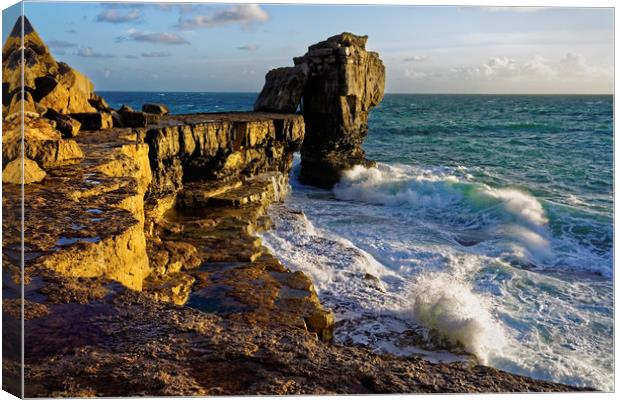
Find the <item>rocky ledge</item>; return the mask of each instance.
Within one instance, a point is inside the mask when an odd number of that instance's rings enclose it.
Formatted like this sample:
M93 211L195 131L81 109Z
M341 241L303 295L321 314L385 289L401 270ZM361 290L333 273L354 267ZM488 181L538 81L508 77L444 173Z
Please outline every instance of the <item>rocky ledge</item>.
M147 104L140 113L125 107L114 111L94 94L87 78L70 81L61 77L67 74L78 77L79 73L55 61L28 21L19 19L17 33L23 22L28 58L15 58L18 42L13 35L3 49L4 90L10 99L3 107L3 389L26 397L251 394L279 394L531 391L567 391L575 388L530 379L471 364L433 364L420 359L375 354L368 349L335 345L332 341L334 315L322 306L310 278L281 264L262 244L257 234L271 226L266 209L286 194L293 153L302 144L307 123L300 114L270 112L170 115L164 105ZM26 89L22 92L10 80L20 68L26 68ZM22 323L25 354L21 355ZM20 362L25 361L22 387ZM23 118L24 137L20 132Z

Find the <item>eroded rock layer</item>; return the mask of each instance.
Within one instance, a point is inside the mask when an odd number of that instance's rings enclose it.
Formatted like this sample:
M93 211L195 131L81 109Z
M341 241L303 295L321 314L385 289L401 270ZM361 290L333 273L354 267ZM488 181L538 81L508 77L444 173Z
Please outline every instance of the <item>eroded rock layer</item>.
M250 176L263 171L272 170L286 172L290 169L293 151L299 147L304 136L304 118L298 115L259 113L223 113L204 115L169 116L162 118L161 123L148 129L145 140L150 146L150 157L154 180L150 190L151 194L156 195L173 192L181 188L184 180L224 179L240 175Z

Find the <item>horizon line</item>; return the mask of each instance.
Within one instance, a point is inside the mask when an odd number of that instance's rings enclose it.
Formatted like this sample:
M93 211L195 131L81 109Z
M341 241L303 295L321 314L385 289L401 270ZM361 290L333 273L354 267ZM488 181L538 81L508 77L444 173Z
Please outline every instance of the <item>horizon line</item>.
M614 93L491 93L471 93L425 92L385 92L385 95L468 95L515 96L614 96ZM95 90L95 92L107 92L130 93L206 93L229 94L259 94L261 91L211 91L207 90L203 91L191 90L128 90L105 89L101 90Z

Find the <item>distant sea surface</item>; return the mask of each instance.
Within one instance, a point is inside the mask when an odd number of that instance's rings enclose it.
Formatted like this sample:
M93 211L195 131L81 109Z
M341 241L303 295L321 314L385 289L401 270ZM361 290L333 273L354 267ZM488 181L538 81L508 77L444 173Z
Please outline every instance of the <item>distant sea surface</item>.
M379 161L376 168L356 167L331 191L304 186L297 181L298 158L291 176L292 191L284 203L271 207L275 229L263 235L264 243L290 267L311 274L322 301L337 313L336 340L396 354L417 354L440 360L455 359L461 350L475 354L481 363L528 376L611 391L613 387L613 96L413 95L392 94L370 113L369 134L364 145L368 158ZM144 102L164 102L173 113L251 111L256 93L157 93L101 92L105 99L115 108L124 103L138 109ZM447 351L429 351L430 344Z

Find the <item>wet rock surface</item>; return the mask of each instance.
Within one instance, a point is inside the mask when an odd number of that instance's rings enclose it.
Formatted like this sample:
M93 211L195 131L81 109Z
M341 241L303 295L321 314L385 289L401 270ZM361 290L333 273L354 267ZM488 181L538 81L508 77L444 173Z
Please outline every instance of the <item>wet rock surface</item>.
M237 394L348 394L385 393L556 391L573 390L568 387L509 374L486 367L457 364L433 364L417 358L403 358L375 354L362 348L337 346L319 341L312 334L300 329L278 329L273 326L251 323L168 303L154 302L145 294L123 290L109 300L88 304L60 304L49 306L50 313L26 322L26 331L39 340L29 348L26 357L26 395L30 397L51 396L73 397L158 395L182 395L187 396ZM63 347L70 347L72 351L62 353Z

